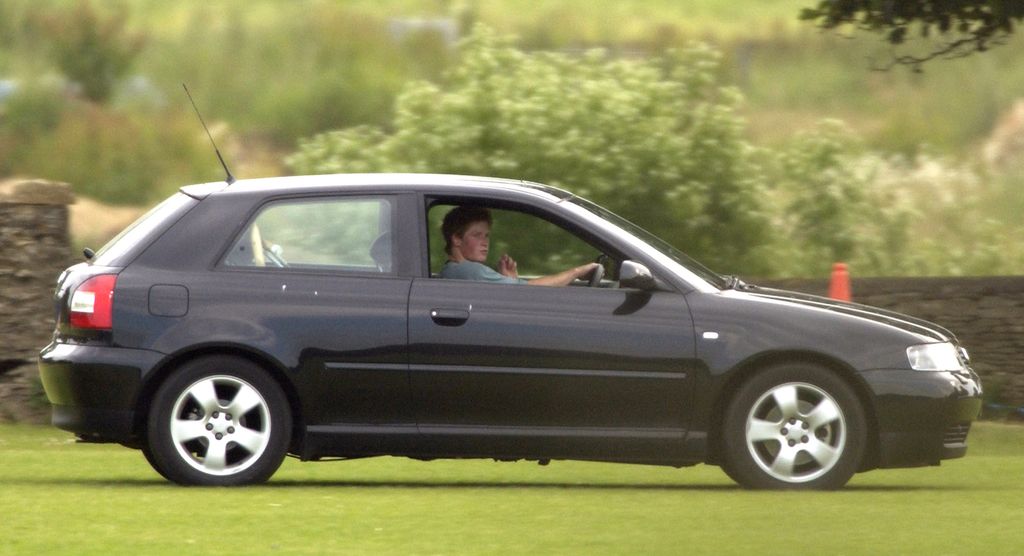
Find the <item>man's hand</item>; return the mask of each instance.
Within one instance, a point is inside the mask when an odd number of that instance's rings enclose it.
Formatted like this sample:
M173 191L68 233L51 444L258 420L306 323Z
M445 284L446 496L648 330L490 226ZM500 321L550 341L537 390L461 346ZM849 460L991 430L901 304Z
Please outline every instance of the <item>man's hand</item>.
M499 273L507 277L518 278L517 264L515 260L513 259L506 253L502 255L498 262L498 267L497 269Z
M575 274L574 278L578 279L582 279L590 275L600 264L596 262L591 262L573 269Z

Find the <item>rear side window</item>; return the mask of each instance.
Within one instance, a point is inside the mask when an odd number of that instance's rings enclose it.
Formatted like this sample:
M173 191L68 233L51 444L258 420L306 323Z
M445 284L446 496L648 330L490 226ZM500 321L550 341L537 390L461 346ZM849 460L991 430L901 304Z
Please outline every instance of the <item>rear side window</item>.
M361 197L276 201L264 207L236 240L224 260L225 265L234 267L316 269L377 273L391 273L394 266L392 258L392 220L393 204L390 199L381 197Z
M100 249L93 258L92 263L101 266L117 267L126 265L145 248L200 201L181 193L177 193L156 206L123 230Z

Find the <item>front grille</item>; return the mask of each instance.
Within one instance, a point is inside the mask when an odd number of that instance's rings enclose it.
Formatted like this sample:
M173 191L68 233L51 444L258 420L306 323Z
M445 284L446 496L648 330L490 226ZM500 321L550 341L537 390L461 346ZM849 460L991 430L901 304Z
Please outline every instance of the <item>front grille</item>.
M970 429L970 423L961 423L949 427L944 434L943 442L945 446L956 445L961 445L966 443L967 436Z

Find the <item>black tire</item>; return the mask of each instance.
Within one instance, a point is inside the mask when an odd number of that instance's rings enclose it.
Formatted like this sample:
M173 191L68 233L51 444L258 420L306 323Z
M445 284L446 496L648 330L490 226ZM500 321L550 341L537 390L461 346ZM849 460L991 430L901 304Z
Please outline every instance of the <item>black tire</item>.
M147 441L143 443L141 450L145 458L152 468L165 479L170 480L170 477L167 476L154 457L153 452L150 447Z
M763 489L835 489L844 486L858 469L865 452L867 427L864 409L852 388L836 373L816 365L805 363L792 363L768 367L758 372L739 387L726 409L722 430L723 468L730 477L746 488Z
M258 365L241 358L216 355L189 361L173 372L157 391L148 415L146 458L159 473L170 480L183 485L229 486L262 483L269 479L281 464L289 446L292 424L290 406L279 385Z

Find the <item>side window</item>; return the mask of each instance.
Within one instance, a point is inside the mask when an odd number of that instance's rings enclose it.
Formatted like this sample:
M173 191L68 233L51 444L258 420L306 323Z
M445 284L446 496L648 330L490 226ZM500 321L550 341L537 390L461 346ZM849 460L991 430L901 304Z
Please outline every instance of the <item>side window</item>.
M225 265L237 267L256 267L341 270L357 272L391 273L393 268L391 223L392 203L388 198L343 198L291 200L274 202L263 208L235 242L224 260Z
M567 230L534 215L514 210L489 208L493 221L491 228L487 265L495 267L500 256L507 253L517 261L520 277L532 277L554 274L568 268L595 260L602 252ZM448 258L444 250L445 242L440 228L446 213L458 205L439 203L430 207L428 214L430 261L431 271L435 276ZM611 276L612 272L606 272L606 276Z

